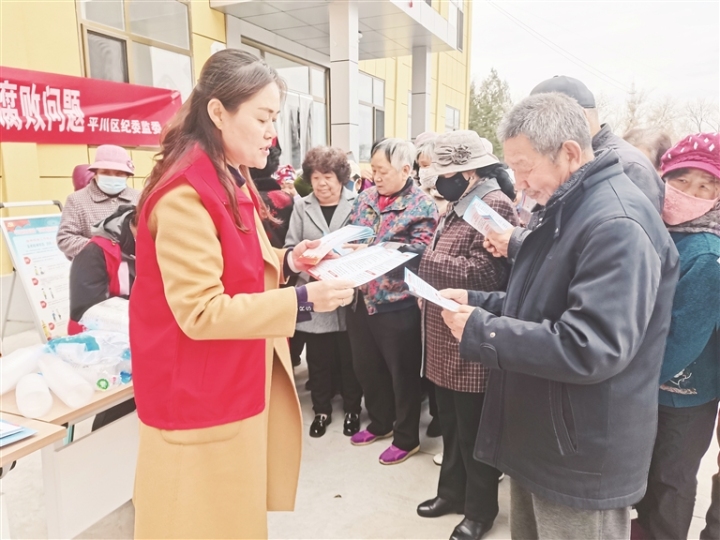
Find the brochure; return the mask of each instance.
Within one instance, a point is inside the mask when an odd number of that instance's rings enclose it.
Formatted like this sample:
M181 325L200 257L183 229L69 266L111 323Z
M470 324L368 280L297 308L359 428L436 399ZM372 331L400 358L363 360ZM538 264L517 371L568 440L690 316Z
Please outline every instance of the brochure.
M318 280L329 279L346 279L352 281L355 287L365 284L385 274L403 264L418 254L412 253L404 253L380 244L371 247L360 249L349 255L340 258L323 261L309 270L309 274Z
M300 259L309 264L318 264L329 253L334 250L339 250L344 244L360 240L368 239L375 236L374 231L370 228L351 225L348 225L326 235L320 239L321 243L318 247L305 251Z
M467 222L482 234L486 236L489 231L492 230L498 233L514 228L512 225L478 197L476 196L464 214L463 218Z
M453 300L442 297L436 289L418 276L406 268L405 271L405 281L408 286L410 293L418 297L431 302L446 310L455 312L459 311L459 304Z
M2 420L0 420L0 438L3 438L21 431L23 428L14 424L9 423Z

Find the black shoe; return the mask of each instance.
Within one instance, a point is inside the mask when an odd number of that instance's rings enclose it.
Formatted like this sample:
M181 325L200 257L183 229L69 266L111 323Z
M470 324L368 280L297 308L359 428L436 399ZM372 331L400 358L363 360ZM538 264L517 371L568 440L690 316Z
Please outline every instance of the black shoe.
M346 413L344 422L343 431L344 436L352 436L360 431L360 424L359 415L355 413Z
M426 433L428 437L434 438L439 437L442 435L439 418L437 417L433 417L429 425L428 425Z
M310 436L316 438L322 437L325 434L327 425L331 423L331 415L317 414L314 419L311 425L309 433Z
M420 504L417 508L418 516L431 518L453 513L462 514L464 511L463 505L458 505L440 497L433 498Z
M490 531L493 525L493 521L487 522L478 522L465 518L453 531L450 540L479 540Z

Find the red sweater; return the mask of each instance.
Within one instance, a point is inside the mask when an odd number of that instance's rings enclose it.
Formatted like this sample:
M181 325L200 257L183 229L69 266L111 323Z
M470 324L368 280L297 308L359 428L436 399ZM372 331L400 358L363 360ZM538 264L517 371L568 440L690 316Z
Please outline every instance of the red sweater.
M165 297L154 241L148 228L148 220L153 208L162 195L183 182L189 183L198 193L218 232L224 263L221 279L227 295L264 292L264 264L259 240L255 226L253 201L237 189L236 194L243 223L251 229L248 233L239 232L232 218L227 199L210 159L199 149L188 160L190 164L182 167L148 198L139 218L136 246L136 278L130 304L130 336L135 394L139 419L148 426L169 430L203 428L233 422L259 414L265 408L265 340L194 340L185 335L177 323Z

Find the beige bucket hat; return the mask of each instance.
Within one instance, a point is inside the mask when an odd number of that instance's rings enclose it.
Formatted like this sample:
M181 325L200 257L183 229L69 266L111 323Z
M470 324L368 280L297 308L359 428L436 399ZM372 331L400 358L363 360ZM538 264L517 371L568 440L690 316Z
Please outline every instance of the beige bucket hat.
M467 130L458 130L439 135L435 142L433 164L426 169L426 174L437 176L472 170L499 163L499 159L493 154L492 144L486 139L479 136L475 131Z

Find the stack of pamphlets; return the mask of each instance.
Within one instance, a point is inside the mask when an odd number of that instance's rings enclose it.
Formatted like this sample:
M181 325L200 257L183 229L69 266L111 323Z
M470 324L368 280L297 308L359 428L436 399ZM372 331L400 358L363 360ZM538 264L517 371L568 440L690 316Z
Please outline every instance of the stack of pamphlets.
M323 261L307 271L310 275L319 280L336 279L344 279L352 281L355 287L365 284L381 276L403 264L418 254L412 253L404 253L383 244L379 244L367 248L363 248L341 258Z
M340 250L344 244L361 240L365 240L375 236L374 232L371 228L351 225L348 225L326 235L320 239L321 243L318 247L305 251L299 259L308 264L316 265L333 250Z
M464 214L463 219L486 237L490 230L499 233L515 227L507 221L488 205L478 197L476 196Z
M0 448L11 443L16 442L35 435L37 432L34 430L20 426L1 420L0 421Z

